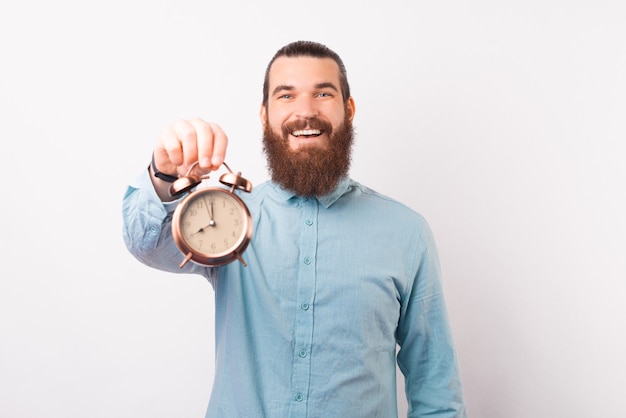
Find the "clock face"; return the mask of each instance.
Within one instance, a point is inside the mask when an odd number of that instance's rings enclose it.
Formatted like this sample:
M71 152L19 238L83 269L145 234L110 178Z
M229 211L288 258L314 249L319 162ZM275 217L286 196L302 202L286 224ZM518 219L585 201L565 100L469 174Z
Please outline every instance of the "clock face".
M251 236L251 223L248 209L238 197L224 189L218 188L197 190L188 196L178 207L173 217L173 230L174 240L181 250L192 260L204 265L219 265L232 261L237 258L247 245Z

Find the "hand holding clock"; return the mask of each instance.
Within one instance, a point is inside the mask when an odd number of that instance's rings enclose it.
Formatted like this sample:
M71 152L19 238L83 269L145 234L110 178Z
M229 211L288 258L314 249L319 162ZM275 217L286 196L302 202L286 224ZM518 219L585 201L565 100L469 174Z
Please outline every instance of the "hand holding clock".
M252 222L249 210L243 201L234 193L235 189L250 192L253 185L238 173L234 173L224 161L228 142L228 138L219 125L195 118L188 120L180 120L162 130L158 138L149 167L151 181L157 194L163 202L183 196L174 212L172 220L172 235L175 243L184 256L181 268L189 261L208 266L218 266L238 260L245 266L242 255L252 236ZM220 182L231 190L220 187L204 187L198 190L192 190L212 171L218 170L223 164L229 172L219 177ZM216 199L218 203L218 213L215 212ZM221 226L217 227L216 216Z
M184 175L192 164L197 161L199 171L207 173L218 169L224 161L228 142L227 136L218 124L207 122L199 118L195 118L187 120L180 120L163 129L160 133L154 151L153 164L150 168L152 174L151 178L156 191L162 201L172 200L168 192L169 184L154 175L156 170L169 176L177 177Z

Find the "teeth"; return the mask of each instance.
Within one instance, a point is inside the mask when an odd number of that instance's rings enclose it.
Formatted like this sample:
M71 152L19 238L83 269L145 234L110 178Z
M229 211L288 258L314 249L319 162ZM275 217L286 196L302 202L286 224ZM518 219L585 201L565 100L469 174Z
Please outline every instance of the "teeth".
M297 137L300 136L305 136L320 135L321 133L321 131L316 129L308 129L306 130L300 130L292 132L292 135Z

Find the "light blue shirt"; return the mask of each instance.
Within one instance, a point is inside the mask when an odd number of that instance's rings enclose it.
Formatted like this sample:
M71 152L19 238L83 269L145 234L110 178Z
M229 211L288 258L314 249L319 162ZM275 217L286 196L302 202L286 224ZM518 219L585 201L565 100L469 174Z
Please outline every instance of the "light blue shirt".
M123 202L124 238L130 252L147 266L178 273L195 273L205 276L215 289L215 326L216 364L213 390L206 417L282 418L287 417L353 418L397 417L396 362L404 375L410 417L466 417L454 347L448 323L440 278L440 268L433 236L424 218L407 207L349 179L343 180L332 194L318 198L301 198L269 181L257 186L251 194L239 193L250 209L254 226L252 241L243 255L247 267L237 261L217 269L187 263L182 270L178 267L183 257L173 242L170 229L171 216L177 202L163 203L157 197L146 171L128 189Z

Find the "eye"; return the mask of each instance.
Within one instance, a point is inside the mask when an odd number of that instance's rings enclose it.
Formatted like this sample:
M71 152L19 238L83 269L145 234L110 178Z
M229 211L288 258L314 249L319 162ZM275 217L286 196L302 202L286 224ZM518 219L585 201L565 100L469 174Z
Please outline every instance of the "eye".
M331 93L327 92L321 92L316 96L321 97L333 97L333 95Z
M292 99L293 97L293 95L289 94L284 94L279 96L278 95L278 99Z

